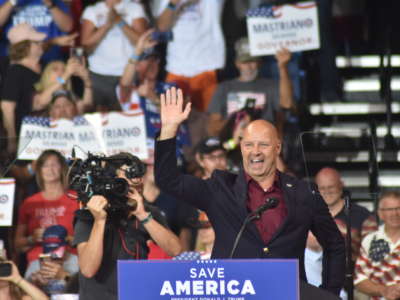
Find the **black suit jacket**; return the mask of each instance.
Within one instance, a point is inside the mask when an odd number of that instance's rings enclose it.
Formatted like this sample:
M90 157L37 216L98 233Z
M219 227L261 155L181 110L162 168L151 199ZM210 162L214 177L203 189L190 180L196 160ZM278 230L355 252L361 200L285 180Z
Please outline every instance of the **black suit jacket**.
M324 201L311 184L280 173L280 184L288 211L288 215L284 222L268 243L264 244L254 223L249 224L244 232L236 250L234 258L293 258L299 260L300 277L306 281L304 266L304 253L308 231L312 231L324 249L322 287L338 295L343 284L345 267L345 252L344 241ZM184 200L206 212L215 232L216 237L212 254L212 258L228 258L236 236L248 213L246 206L247 196L247 185L243 171L238 175L223 171L215 171L210 179L203 180L193 176L180 173L177 167L175 152L175 139L156 141L155 156L155 177L157 185L164 191L180 199Z

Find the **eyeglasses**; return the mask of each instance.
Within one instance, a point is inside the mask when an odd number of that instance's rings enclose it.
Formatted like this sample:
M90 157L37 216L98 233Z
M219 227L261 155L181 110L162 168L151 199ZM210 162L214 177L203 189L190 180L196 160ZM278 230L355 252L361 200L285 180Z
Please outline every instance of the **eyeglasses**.
M383 212L400 212L400 207L393 207L391 208L379 208L379 210L381 210Z

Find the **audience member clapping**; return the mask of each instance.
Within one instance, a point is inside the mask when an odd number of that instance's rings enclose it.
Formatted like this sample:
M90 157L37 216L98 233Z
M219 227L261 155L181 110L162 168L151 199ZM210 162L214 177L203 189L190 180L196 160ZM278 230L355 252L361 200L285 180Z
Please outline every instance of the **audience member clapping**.
M88 58L93 84L94 99L98 110L118 109L118 102L115 93L115 89L122 74L126 63L131 55L134 53L134 47L140 35L145 31L147 24L142 6L136 2L124 0L105 0L97 3L86 8L82 16L81 39L81 43L89 54Z
M43 240L43 234L46 228L53 225L61 225L68 229L69 241L73 233L73 228L72 223L75 210L78 209L78 202L70 196L67 190L67 165L64 157L58 152L54 150L46 150L41 154L36 163L36 177L37 183L41 191L24 200L19 210L19 215L15 239L15 246L18 251L27 253L28 263L36 260L43 251L41 244Z
M153 141L159 128L161 123L160 114L160 94L165 92L168 89L176 85L158 80L160 65L159 55L154 51L153 46L157 43L150 37L153 31L149 30L140 37L135 50L135 54L130 58L122 76L120 82L120 88L117 92L121 106L123 110L134 110L138 109L142 110L145 116L146 124L146 132L149 144L153 145ZM190 144L188 130L185 123L180 129L177 139L178 143L178 155L181 165L183 160L183 147Z

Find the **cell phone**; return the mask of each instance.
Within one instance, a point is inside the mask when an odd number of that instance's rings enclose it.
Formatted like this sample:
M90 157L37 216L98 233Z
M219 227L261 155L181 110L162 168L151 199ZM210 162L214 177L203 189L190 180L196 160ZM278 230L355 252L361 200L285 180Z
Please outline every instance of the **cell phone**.
M164 32L160 31L156 31L151 34L151 38L155 41L159 42L160 43L166 43L172 40L173 39L173 35L172 31L168 31Z
M81 47L71 47L70 50L70 57L75 57L77 58L82 62L84 55L84 49Z
M12 273L12 264L7 262L1 262L0 265L0 277L6 277L11 275Z
M245 108L248 109L253 109L255 108L256 100L255 98L247 98L245 104Z
M41 264L46 261L57 262L61 260L61 258L57 257L58 256L50 253L43 253L39 255L39 259Z
M40 265L42 265L43 262L47 261L51 261L52 259L52 257L50 253L41 253L39 256Z

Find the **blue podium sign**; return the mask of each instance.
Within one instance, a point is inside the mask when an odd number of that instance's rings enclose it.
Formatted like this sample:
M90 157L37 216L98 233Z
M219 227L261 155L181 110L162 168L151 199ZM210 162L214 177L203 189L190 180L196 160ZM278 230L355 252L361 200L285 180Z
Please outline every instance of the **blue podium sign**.
M134 299L149 300L269 300L299 300L299 282L298 261L293 259L277 260L255 259L257 260L204 260L192 261L152 260L118 261L118 287L120 300L130 300Z

